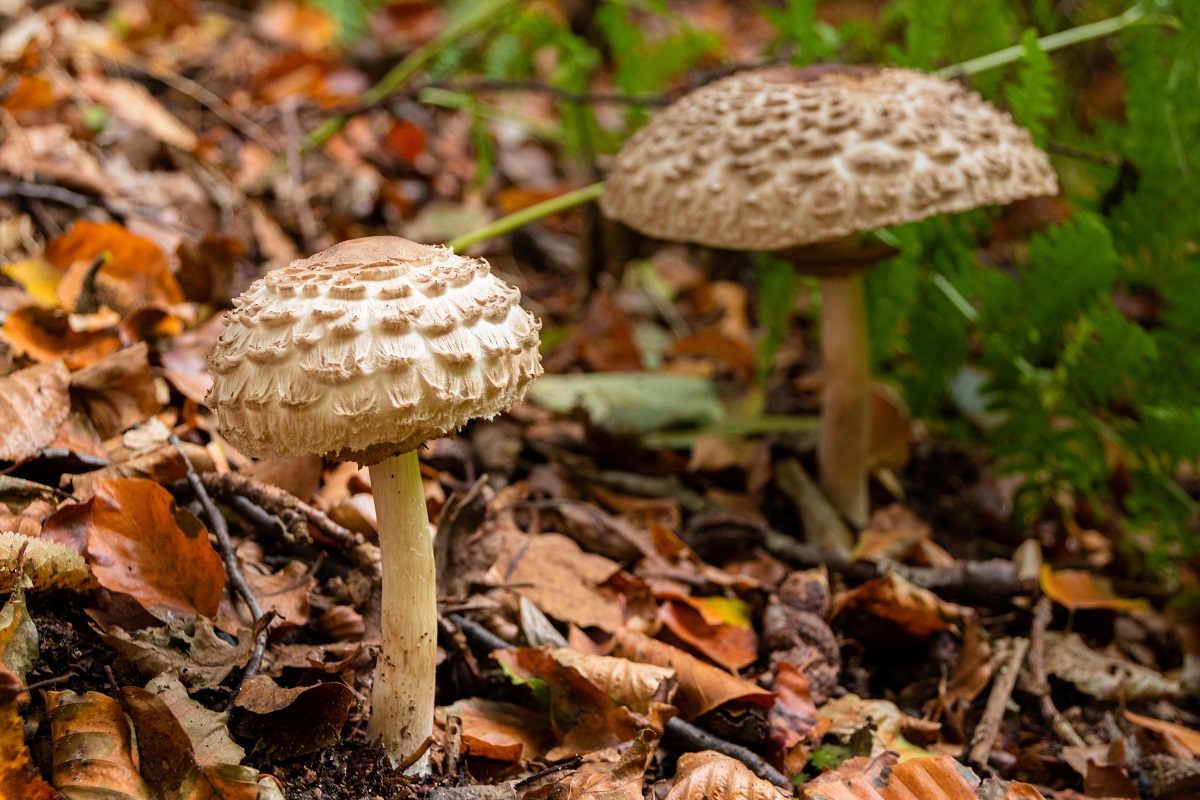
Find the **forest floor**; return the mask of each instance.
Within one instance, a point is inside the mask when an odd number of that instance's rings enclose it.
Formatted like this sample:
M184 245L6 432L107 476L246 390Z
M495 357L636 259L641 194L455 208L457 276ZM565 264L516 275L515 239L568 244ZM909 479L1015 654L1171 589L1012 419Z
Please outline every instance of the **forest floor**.
M559 122L553 92L490 90L493 102L526 127L489 122L491 174L479 182L478 130L465 112L413 102L415 83L354 114L319 147L305 137L348 107L394 63L444 29L446 13L433 3L403 2L372 18L370 36L341 52L327 17L284 1L254 9L178 1L28 9L0 34L0 384L0 586L13 592L0 618L0 797L29 800L94 786L92 797L353 798L440 795L453 798L743 800L783 796L782 784L809 798L1192 798L1200 796L1200 629L1124 541L1113 510L1010 521L1019 476L1000 475L983 448L939 439L882 386L874 394L872 517L850 557L833 557L805 542L805 531L841 523L811 486L821 374L808 290L802 291L768 375L760 380L752 260L639 241L627 266L600 252L594 208L553 216L477 248L542 321L546 384L509 413L421 450L425 495L437 533L441 627L433 778L407 778L386 767L364 732L378 638L376 522L368 471L316 457L252 463L222 442L203 400L209 384L205 361L222 327L219 311L263 272L351 237L387 233L438 243L594 179L527 131ZM255 620L198 520L212 532L227 524L233 561L269 619ZM1055 207L1029 202L1010 211L1026 226ZM739 431L732 409L762 409L758 430ZM693 3L693 13L735 14L737 4ZM188 478L199 480L216 505L203 505ZM610 373L603 391L576 376ZM1182 584L1194 595L1198 577L1182 565Z

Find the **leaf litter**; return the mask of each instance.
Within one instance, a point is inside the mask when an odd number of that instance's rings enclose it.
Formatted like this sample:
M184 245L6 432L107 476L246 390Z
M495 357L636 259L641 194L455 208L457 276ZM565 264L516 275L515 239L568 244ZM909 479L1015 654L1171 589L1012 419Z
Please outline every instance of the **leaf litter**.
M497 270L512 275L545 323L547 379L496 425L476 425L422 453L442 572L436 793L495 790L514 800L769 800L787 795L762 767L809 799L1080 797L1140 784L1165 799L1194 787L1200 719L1194 696L1200 640L1158 596L1119 574L1121 593L1081 565L1113 562L1102 534L1071 524L1035 532L1048 549L1038 584L980 557L1017 548L986 521L1003 486L947 478L961 453L923 434L888 386L873 389L871 463L881 487L904 502L880 510L847 558L826 558L804 544L795 490L812 459L814 396L812 331L798 325L786 332L770 382L757 384L759 325L741 283L707 277L695 253L670 247L583 300L577 258L567 254L587 221L576 211L534 225L507 248L484 246ZM64 6L28 8L18 0L22 21L0 34L0 235L2 310L0 588L0 795L26 800L83 795L128 798L420 797L430 788L387 769L363 734L379 632L370 550L375 531L369 481L358 468L321 462L255 465L222 445L204 408L205 359L220 329L219 312L264 269L353 236L396 230L445 240L497 215L560 194L572 179L550 148L501 121L402 97L364 109L321 147L302 139L332 112L352 107L381 56L338 47L336 22L318 7L282 0L238 11L188 2L112 3L109 17ZM420 1L380 5L371 31L409 53L443 29L445 9ZM191 489L180 447L206 480L232 474L247 480L217 499L237 545L224 561ZM540 125L556 119L551 103L487 95L499 112L518 107ZM986 779L955 761L992 725ZM268 616L254 620L229 583L230 557ZM1032 640L1010 689L999 680L1013 636ZM1040 593L1068 611L1040 629L1029 613ZM775 427L742 418L756 406L793 421ZM1193 564L1181 579L1192 599L1200 589ZM488 177L480 136L497 148ZM701 2L684 13L716 14Z

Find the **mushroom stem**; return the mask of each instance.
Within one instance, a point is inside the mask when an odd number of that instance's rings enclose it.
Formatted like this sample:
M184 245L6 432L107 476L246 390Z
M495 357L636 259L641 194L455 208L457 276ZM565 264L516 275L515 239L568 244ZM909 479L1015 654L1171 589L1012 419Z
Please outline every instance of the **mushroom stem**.
M372 694L372 707L367 736L373 741L381 740L384 753L396 764L408 763L433 732L437 628L435 562L417 452L411 451L369 466L377 517L382 567L381 644ZM428 758L424 755L408 768L410 775L428 772Z
M854 525L861 528L866 522L868 514L867 460L869 440L869 345L863 272L855 269L853 273L820 278L822 305L822 347L825 378L822 396L821 427L818 448L820 485L836 508Z

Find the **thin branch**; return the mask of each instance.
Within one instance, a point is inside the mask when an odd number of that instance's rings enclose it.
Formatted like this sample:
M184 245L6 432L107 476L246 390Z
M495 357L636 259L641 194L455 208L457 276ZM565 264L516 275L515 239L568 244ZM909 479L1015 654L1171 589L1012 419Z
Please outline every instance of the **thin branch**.
M87 196L58 186L5 180L0 180L0 197L20 197L53 201L77 209L86 209L91 202Z

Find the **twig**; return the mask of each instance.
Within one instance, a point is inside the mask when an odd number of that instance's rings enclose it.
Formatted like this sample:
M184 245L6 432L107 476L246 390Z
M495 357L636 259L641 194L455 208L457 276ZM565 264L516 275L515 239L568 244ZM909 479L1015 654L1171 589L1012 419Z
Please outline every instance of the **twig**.
M90 199L82 194L57 186L43 184L22 182L7 180L0 180L0 197L8 197L13 196L53 201L77 209L83 209L90 205Z
M233 502L232 498L241 497L278 518L287 530L303 539L307 538L307 527L310 523L323 537L361 570L374 579L379 577L379 549L360 534L341 526L319 510L305 503L281 488L259 482L244 475L231 473L206 473L200 476L200 480L208 491L219 498Z
M968 756L969 762L981 770L986 767L996 738L1014 688L1030 645L1029 639L1018 637L1011 640L1013 650L996 676L982 717L974 732Z
M250 611L253 619L257 621L263 617L262 609L245 579L238 565L236 551L229 533L227 522L213 502L178 437L173 435L168 439L179 453L187 469L187 479L196 497L201 504L210 522L212 530L218 541L219 551L231 583ZM257 673L265 650L270 627L264 625L256 638L255 646L243 672L243 681Z
M1044 666L1044 656L1045 634L1052 616L1052 604L1049 598L1043 596L1035 605L1033 623L1030 638L1030 690L1039 697L1042 714L1050 723L1052 728L1064 741L1073 746L1082 747L1086 744L1080 735L1057 709L1050 694L1050 689Z

